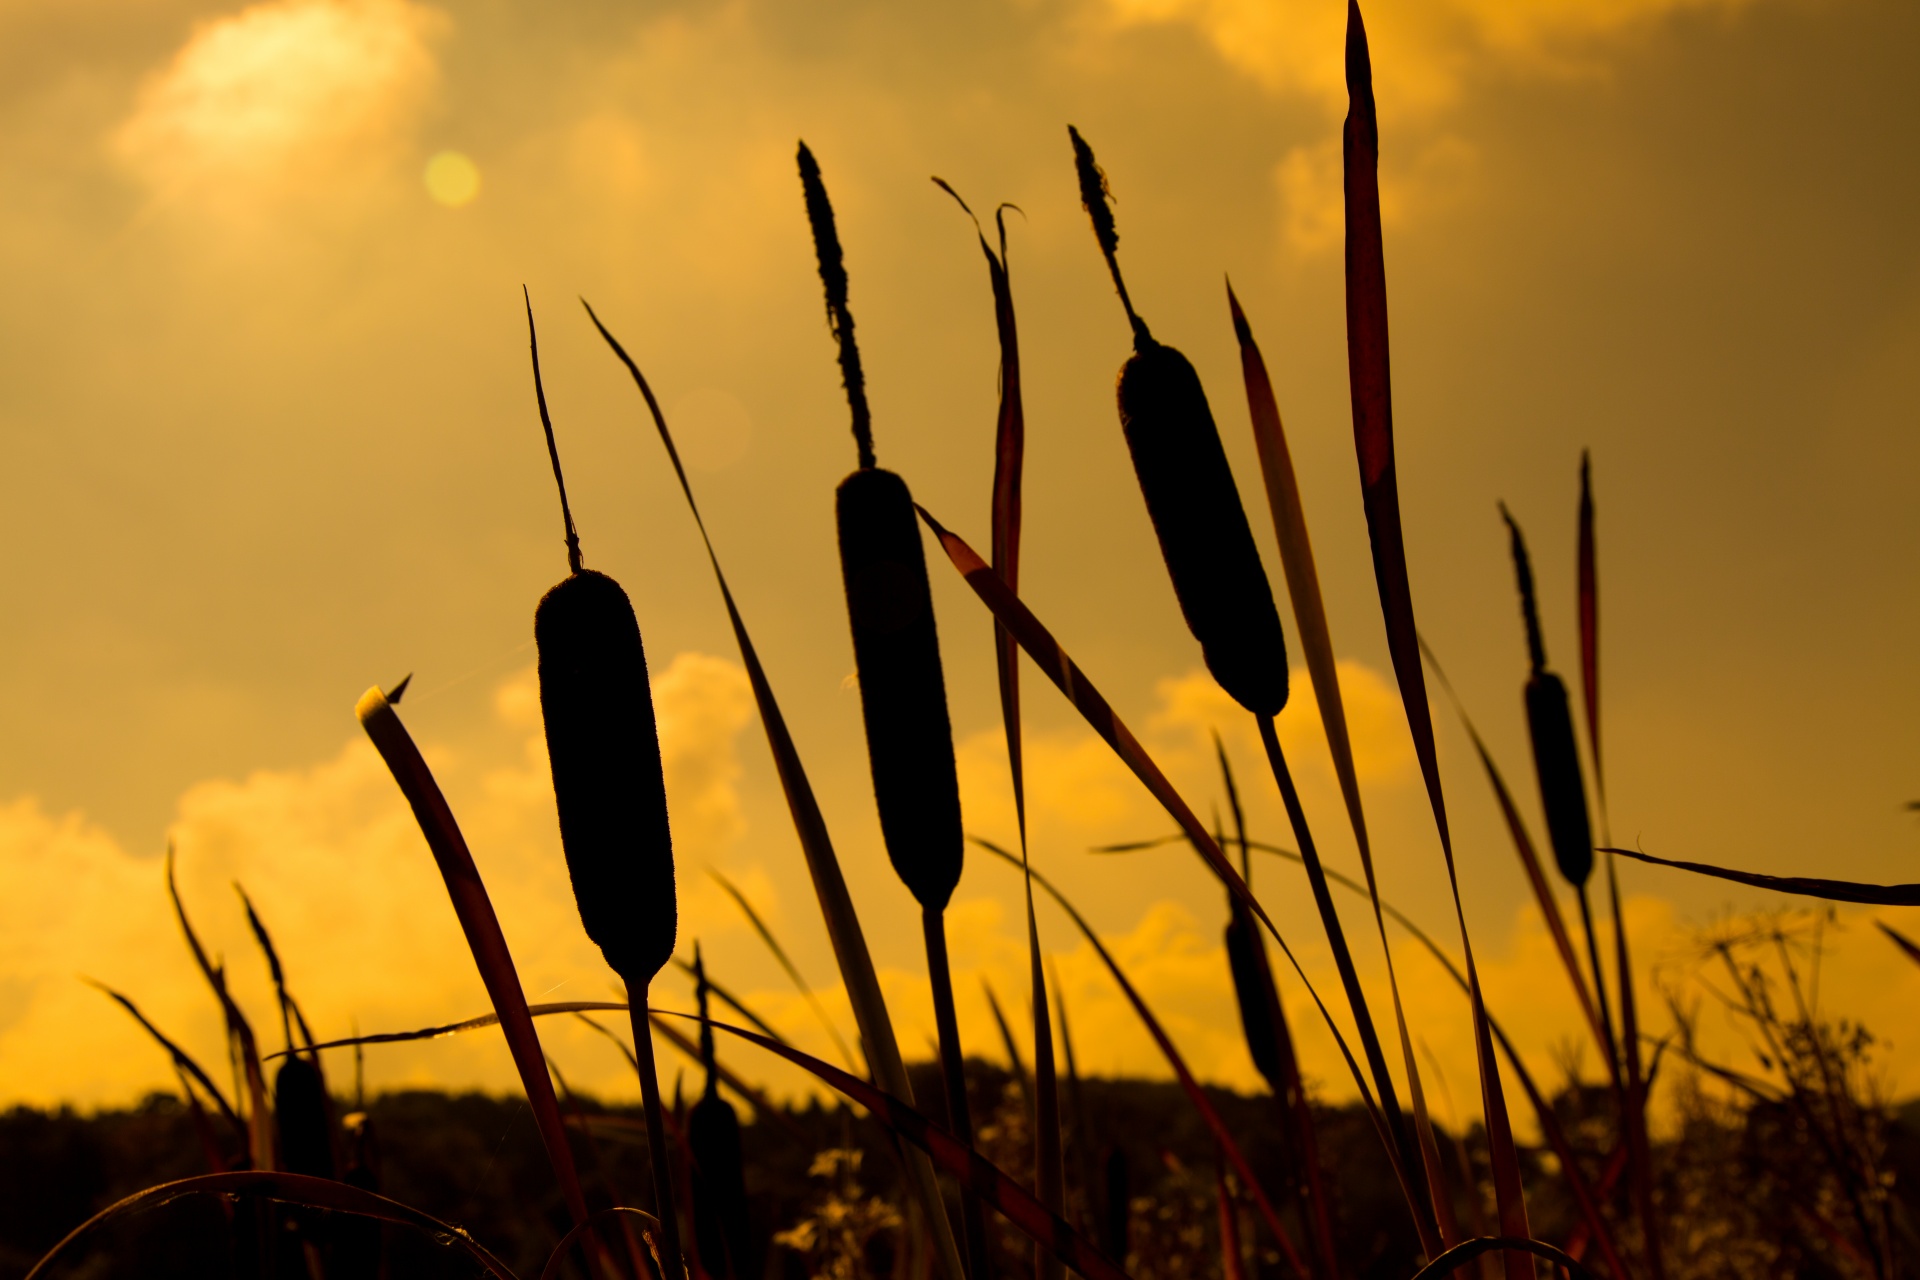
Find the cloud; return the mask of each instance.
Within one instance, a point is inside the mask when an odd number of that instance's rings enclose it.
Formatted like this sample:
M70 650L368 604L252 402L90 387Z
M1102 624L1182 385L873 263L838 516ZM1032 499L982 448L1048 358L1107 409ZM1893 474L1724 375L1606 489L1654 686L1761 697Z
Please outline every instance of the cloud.
M448 26L443 13L405 0L269 0L199 26L167 66L148 77L132 112L112 137L113 148L124 162L158 193L228 203L320 189L387 161L438 80L432 43Z
M1378 110L1397 140L1381 159L1382 216L1389 225L1446 201L1470 182L1473 145L1445 129L1445 117L1476 84L1499 75L1600 76L1623 45L1675 16L1697 12L1736 13L1752 0L1370 0L1364 9ZM1326 138L1291 148L1272 172L1280 204L1283 246L1300 255L1329 251L1342 241L1341 145L1333 125L1348 109L1344 68L1345 8L1322 0L1100 0L1099 10L1115 29L1152 24L1186 24L1201 33L1224 62L1272 92L1318 103L1329 124Z
M484 1010L487 1002L432 859L400 794L370 744L356 740L317 766L201 782L181 796L170 835L177 848L182 897L209 950L224 958L237 996L274 1048L279 1038L270 987L232 885L243 883L275 938L295 994L319 1036L427 1025ZM126 993L221 1078L217 1012L171 918L157 851L130 852L78 815L50 816L30 797L0 807L0 1057L8 1062L3 1101L123 1101L171 1082L164 1057L126 1017L76 978L88 974ZM493 768L426 744L430 762L456 805L530 997L609 998L614 978L580 928L558 843L534 674L529 669L504 681L494 699L500 721L526 735L520 762ZM737 738L752 712L744 671L719 657L682 652L653 681L682 893L683 935L741 932L739 913L697 870L732 858L746 828L738 796ZM383 1050L367 1059L371 1082L512 1087L512 1067L495 1037L481 1035ZM621 1063L584 1028L555 1023L547 1031L553 1051L584 1062L569 1078L603 1093L629 1091ZM730 871L757 906L775 907L765 871L751 864Z

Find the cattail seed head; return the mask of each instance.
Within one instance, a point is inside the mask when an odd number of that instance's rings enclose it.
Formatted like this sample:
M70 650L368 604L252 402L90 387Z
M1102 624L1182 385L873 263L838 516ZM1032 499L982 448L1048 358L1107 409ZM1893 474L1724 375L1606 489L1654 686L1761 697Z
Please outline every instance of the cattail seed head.
M1124 363L1117 388L1121 423L1139 482L1182 612L1216 681L1240 705L1260 716L1277 716L1289 696L1285 642L1273 596L1200 380L1191 363L1176 349L1148 340Z
M1283 1093L1283 1067L1279 1036L1273 1022L1269 972L1256 952L1261 940L1247 907L1236 898L1231 904L1232 913L1225 932L1225 944L1244 1034L1253 1063L1277 1097Z
M321 1071L313 1062L294 1054L285 1058L276 1075L274 1087L274 1115L281 1166L290 1172L331 1179L335 1175L328 1101Z
M936 628L922 544L908 487L896 474L875 468L856 471L840 485L837 495L839 546L876 801L886 846L897 873L924 908L943 911L960 877L964 850L955 761Z
M1503 504L1499 510L1508 528L1528 644L1530 673L1524 692L1534 762L1552 847L1562 875L1577 888L1585 885L1594 863L1592 834L1568 694L1561 678L1545 668L1546 659L1530 560L1521 529Z
M674 862L656 725L639 627L627 594L611 577L585 568L559 583L542 598L534 617L541 702L563 846L583 925L610 965L635 991L643 991L674 951L677 927Z

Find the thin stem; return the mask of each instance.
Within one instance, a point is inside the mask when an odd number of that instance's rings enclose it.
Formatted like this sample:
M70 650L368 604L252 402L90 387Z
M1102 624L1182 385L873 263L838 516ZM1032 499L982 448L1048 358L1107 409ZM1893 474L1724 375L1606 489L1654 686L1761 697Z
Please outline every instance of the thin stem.
M680 1280L685 1274L673 1188L673 1172L668 1150L655 1056L648 1019L648 993L643 987L638 993L640 998L630 1003L634 1044L643 1096L644 1115L656 1195L656 1213L660 1226L660 1262L668 1280Z
M923 926L935 1012L942 1071L951 1131L971 1147L975 1142L964 1073L964 1059L959 1038L942 910L923 908ZM983 1210L978 1197L964 1188L962 1194L963 1227L968 1275L975 1280L985 1280L988 1273L986 1235Z
M1437 1256L1442 1250L1432 1221L1411 1192L1412 1153L1417 1150L1407 1126L1355 968L1308 824L1279 742L1273 717L1255 716L1261 737L1299 847L1300 854L1336 963L1375 1083L1385 1123L1390 1128L1391 1144L1403 1185L1409 1189L1408 1204L1428 1256Z
M579 573L582 568L582 556L579 539L570 510L554 433L545 397L538 353L537 340L529 293L523 285L529 329L529 338L538 407L562 508L570 572Z
M1578 898L1598 1003L1598 1012L1605 1035L1603 1049L1607 1056L1608 1070L1618 1092L1621 1082L1621 1072L1606 984L1590 907L1590 901L1586 883L1577 885Z

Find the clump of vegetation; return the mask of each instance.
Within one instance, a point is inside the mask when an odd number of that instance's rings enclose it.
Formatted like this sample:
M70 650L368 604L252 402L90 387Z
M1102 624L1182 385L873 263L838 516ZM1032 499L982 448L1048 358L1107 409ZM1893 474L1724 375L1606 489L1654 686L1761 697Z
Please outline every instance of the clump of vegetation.
M259 914L246 910L275 984L283 1048L267 1053L195 933L167 868L181 930L224 1015L233 1095L121 993L108 991L171 1057L182 1104L151 1104L126 1131L192 1133L205 1173L167 1166L52 1245L29 1275L50 1274L176 1201L192 1206L198 1265L240 1274L525 1273L743 1280L777 1265L783 1274L957 1280L1159 1277L1535 1276L1544 1264L1570 1276L1898 1275L1914 1266L1920 1235L1899 1191L1915 1147L1873 1084L1870 1035L1818 1012L1818 932L1776 920L1716 935L1669 1001L1678 1033L1656 1041L1643 1031L1618 892L1620 855L1823 899L1920 904L1920 891L1675 863L1611 844L1600 726L1596 501L1582 458L1576 567L1581 717L1547 660L1536 580L1518 522L1508 515L1527 646L1521 697L1553 863L1578 902L1585 947L1576 949L1535 841L1498 765L1455 700L1607 1074L1603 1083L1542 1090L1482 995L1459 885L1425 681L1445 676L1420 639L1397 492L1371 62L1357 4L1350 6L1346 53L1351 110L1344 129L1348 338L1355 442L1382 621L1452 893L1458 941L1443 946L1397 909L1377 880L1308 532L1273 388L1240 299L1226 298L1289 600L1362 867L1358 881L1323 864L1274 727L1290 680L1278 606L1203 386L1188 358L1153 337L1126 293L1107 179L1079 131L1069 130L1078 189L1133 333L1116 388L1120 425L1180 608L1217 682L1255 719L1295 848L1252 839L1224 748L1220 782L1233 827L1205 824L1018 590L1024 414L1005 221L996 251L976 219L1001 341L990 560L914 501L904 479L877 466L841 243L818 162L802 143L797 162L858 455L836 498L842 568L877 809L894 868L921 908L939 1032L937 1080L908 1070L831 837L785 717L710 540L706 546L860 1036L843 1069L798 1051L694 959L680 962L673 847L639 620L619 583L583 565L528 313L536 402L561 503L569 572L535 610L542 706L562 844L584 929L626 984L628 1000L530 1005L459 824L396 710L407 682L363 695L356 712L419 821L493 1008L448 1026L315 1043ZM1269 1092L1250 1099L1203 1087L1132 980L1027 851L1019 678L1024 653L1164 809L1176 832L1099 853L1187 845L1224 889L1226 949L1244 1037ZM968 1063L957 1037L943 915L964 858L950 722L920 524L991 615L1020 848L974 842L1024 875L1030 967L1031 1073L995 997L1011 1074ZM344 1121L322 1068L322 1051L497 1026L512 1052L533 1126L507 1196L404 1172L431 1138L404 1129L395 1100L360 1100ZM1033 888L1055 899L1104 963L1176 1078L1172 1086L1081 1079L1062 1001L1049 1000ZM1430 952L1466 995L1477 1057L1478 1114L1449 1132L1434 1120L1391 960L1388 921ZM593 1021L628 1054L644 1099L637 1116L574 1095L541 1050L537 1017L622 1013L633 1039ZM1334 958L1358 1053L1252 889L1256 851L1301 866ZM1352 1109L1317 1106L1301 1077L1279 990L1297 980L1310 994L1360 1098ZM720 1035L802 1066L849 1105L797 1114L772 1104L719 1051ZM1398 1079L1340 922L1334 888L1366 899L1387 964ZM590 319L635 383L704 540L707 533L664 414L639 365L589 307ZM1735 1018L1757 1050L1751 1065L1708 1062L1692 1030L1708 998ZM702 1066L699 1101L664 1106L654 1054L657 1036ZM651 983L671 960L696 978L697 1030L647 1005ZM1648 1096L1664 1064L1680 1104L1678 1136L1654 1142ZM1543 1143L1523 1149L1508 1109L1510 1084L1525 1098ZM1588 885L1604 865L1610 920L1594 912ZM811 993L770 932L732 891L803 992ZM61 1130L16 1114L7 1121L39 1141Z

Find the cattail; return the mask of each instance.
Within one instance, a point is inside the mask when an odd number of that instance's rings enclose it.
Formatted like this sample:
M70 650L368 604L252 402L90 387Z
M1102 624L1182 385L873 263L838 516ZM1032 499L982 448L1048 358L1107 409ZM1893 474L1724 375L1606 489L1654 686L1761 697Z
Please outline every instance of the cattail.
M535 630L542 711L564 854L584 929L628 987L662 1230L662 1254L669 1276L679 1273L680 1249L646 1010L648 984L672 956L678 928L673 853L656 724L640 631L628 596L613 578L584 568L545 396L529 299L527 307L537 402L562 509L570 575L547 592L536 609Z
M748 1280L757 1274L749 1259L751 1246L740 1125L734 1107L718 1094L714 1039L709 1017L709 988L697 945L694 960L698 1007L701 1020L700 1052L706 1076L704 1093L688 1116L688 1135L697 1183L693 1204L696 1246L701 1265L714 1280Z
M1538 782L1552 847L1561 872L1570 884L1583 891L1594 864L1593 845L1584 785L1567 690L1561 679L1547 668L1529 558L1521 530L1503 504L1500 511L1508 527L1528 641L1531 672L1525 687L1525 701Z
M860 466L839 485L836 504L840 554L876 803L887 850L897 873L925 910L943 911L960 877L964 847L954 755L937 634L920 533L909 488L897 474L875 467L870 418L853 321L847 305L847 278L831 206L815 158L803 142L797 160L824 288L830 329L836 338Z
M277 1072L274 1087L274 1115L280 1166L290 1172L331 1179L335 1171L329 1107L324 1080L319 1065L295 1053L287 1057Z
M1133 308L1117 263L1117 236L1106 177L1083 138L1069 126L1082 200L1134 333L1134 350L1119 371L1118 400L1121 425L1181 610L1215 680L1242 706L1264 718L1279 714L1289 694L1285 642L1273 597L1198 373L1181 351L1157 342Z

